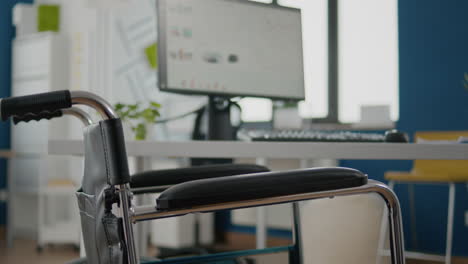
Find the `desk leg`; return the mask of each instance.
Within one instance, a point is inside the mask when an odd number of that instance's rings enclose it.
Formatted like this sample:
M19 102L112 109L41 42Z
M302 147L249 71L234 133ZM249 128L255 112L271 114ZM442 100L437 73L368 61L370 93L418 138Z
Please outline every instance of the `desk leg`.
M138 256L146 256L148 249L148 242L149 222L140 222L135 225L135 239L137 250ZM140 156L136 156L136 171L139 172L145 171L147 167L147 162L149 158L144 157ZM140 205L144 204L145 202L146 195L135 195L135 204Z
M447 264L451 263L453 232L454 219L455 197L455 183L451 182L449 185L449 199L448 212L447 227L446 244L446 248L445 263Z
M258 207L256 210L256 248L258 249L262 249L266 248L267 233L266 220L266 207Z
M12 158L8 160L7 165L7 200L6 198L7 204L7 219L6 232L7 246L8 248L12 248L14 244L14 233L15 229L13 211L13 207L14 197L16 193L14 189L13 173L14 159L15 158Z
M266 212L266 207L257 207L256 210L256 245L257 249L262 249L266 248L267 233ZM266 166L267 162L268 161L264 158L257 158L256 160L256 164L259 165Z

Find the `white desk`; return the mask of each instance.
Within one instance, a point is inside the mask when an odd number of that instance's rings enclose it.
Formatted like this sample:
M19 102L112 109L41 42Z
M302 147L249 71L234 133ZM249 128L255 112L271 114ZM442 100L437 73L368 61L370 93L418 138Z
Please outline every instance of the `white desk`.
M284 143L276 142L252 142L216 141L156 142L130 141L126 143L128 156L153 157L173 157L236 158L275 158L298 159L361 159L392 160L435 159L468 160L468 144L418 144L396 143L319 143L297 142ZM49 154L60 155L83 155L83 145L81 140L54 140L49 142Z
M265 159L272 158L299 159L353 159L396 160L432 159L468 160L468 144L419 144L397 143L320 143L298 142L249 142L227 141L197 141L175 142L154 142L130 141L126 144L128 155L141 158L148 157L168 157L236 158L257 158L257 163L264 163ZM81 140L56 140L49 142L49 154L60 155L83 155L83 145ZM259 208L257 223L257 247L262 248L266 246L266 233L265 212Z

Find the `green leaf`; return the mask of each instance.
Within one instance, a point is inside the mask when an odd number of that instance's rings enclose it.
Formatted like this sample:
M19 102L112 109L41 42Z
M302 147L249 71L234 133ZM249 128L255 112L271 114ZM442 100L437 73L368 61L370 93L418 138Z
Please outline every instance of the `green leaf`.
M157 43L153 43L153 44L145 48L145 52L149 65L152 69L157 69L158 67L158 58L157 47Z
M130 111L134 111L138 110L139 106L138 104L130 104L127 106Z
M155 110L154 113L156 117L160 117L161 115L159 111Z
M156 116L154 112L150 109L148 108L144 110L141 113L142 118L148 123L154 123L156 118Z
M141 123L137 125L138 126L134 128L135 136L135 140L145 140L146 138L147 133L147 129L145 125L146 124Z
M125 106L124 104L120 103L116 103L114 107L116 111L118 111L122 110Z
M160 104L153 101L151 101L150 104L152 107L157 108L161 108L161 105Z

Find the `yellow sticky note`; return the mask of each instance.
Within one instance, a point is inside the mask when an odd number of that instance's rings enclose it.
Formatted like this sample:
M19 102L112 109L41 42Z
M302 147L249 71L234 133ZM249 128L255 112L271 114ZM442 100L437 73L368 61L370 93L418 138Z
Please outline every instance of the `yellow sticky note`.
M145 48L145 53L149 64L152 69L157 69L158 67L158 60L157 47L157 43L155 43Z
M46 31L50 31L59 32L60 26L60 6L58 5L39 5L38 7L37 22L38 31L41 32Z

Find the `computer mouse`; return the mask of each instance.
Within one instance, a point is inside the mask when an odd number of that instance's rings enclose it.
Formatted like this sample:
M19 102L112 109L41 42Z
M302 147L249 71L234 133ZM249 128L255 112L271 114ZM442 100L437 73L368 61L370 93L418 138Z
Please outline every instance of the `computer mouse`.
M409 142L409 138L406 132L399 131L395 129L393 129L385 132L384 140L385 142L398 143L407 143Z

